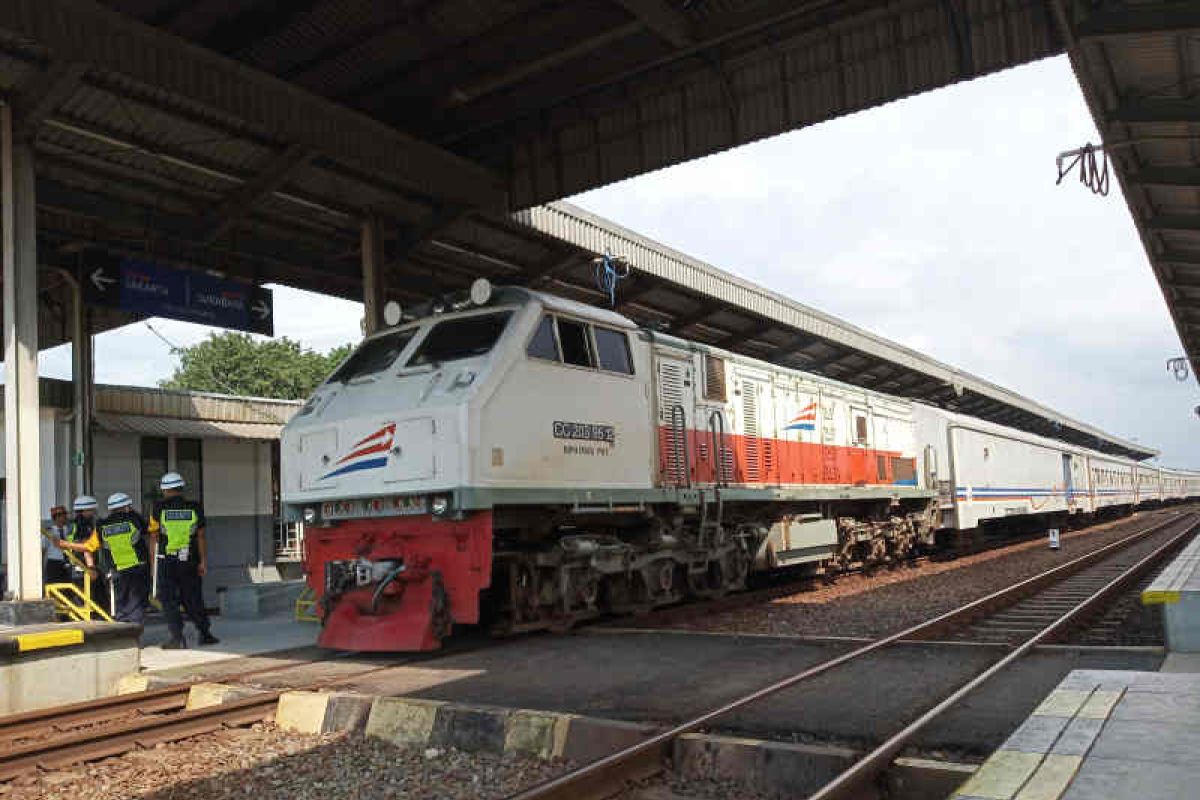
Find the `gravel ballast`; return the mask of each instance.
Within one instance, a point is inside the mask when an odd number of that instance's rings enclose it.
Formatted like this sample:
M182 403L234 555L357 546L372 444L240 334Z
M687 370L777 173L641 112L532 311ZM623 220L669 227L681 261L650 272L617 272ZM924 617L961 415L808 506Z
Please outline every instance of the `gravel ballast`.
M202 800L246 799L261 800L332 800L363 797L405 799L445 798L449 800L502 797L568 770L570 763L451 750L398 747L379 740L344 734L317 736L285 733L266 723L247 728L229 729L96 762L39 774L29 774L0 785L2 800Z
M1102 547L1167 518L1164 514L1141 514L1134 517L1109 522L1063 536L1061 550L1051 551L1044 540L1025 542L947 561L929 561L869 575L855 574L840 577L835 583L749 607L656 625L648 618L643 626L729 633L816 636L880 637L914 625Z

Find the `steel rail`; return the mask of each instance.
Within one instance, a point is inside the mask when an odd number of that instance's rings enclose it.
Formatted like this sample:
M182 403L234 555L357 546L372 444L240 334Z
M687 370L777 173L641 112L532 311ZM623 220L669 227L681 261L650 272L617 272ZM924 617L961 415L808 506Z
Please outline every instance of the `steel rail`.
M1097 590L1058 619L1024 642L987 669L963 685L815 793L808 800L840 800L856 797L861 785L888 767L893 759L924 727L976 689L1041 643L1059 635L1080 618L1087 615L1142 576L1145 572L1163 560L1200 527L1193 518L1184 527L1182 531L1131 566L1110 582Z
M1194 526L1197 514L1185 511L1059 566L988 595L926 621L866 644L778 681L608 756L509 796L505 800L584 800L609 797L624 788L628 782L650 776L660 771L677 738L702 728L732 712L895 643L906 640L921 639L989 611L998 606L1006 606L1066 576L1077 572L1116 551L1188 519L1188 531Z
M265 690L259 694L226 703L164 715L147 716L96 728L69 732L46 741L32 742L0 752L0 783L36 768L54 768L121 754L139 747L151 747L159 743L179 740L225 727L249 724L264 719L284 692L299 690L316 690L340 685L376 673L426 659L419 655L334 678L286 688ZM184 685L93 701L109 711L127 698L162 697L172 691L188 691L193 684ZM302 667L344 657L336 655L322 661L267 668L229 676L235 678ZM430 656L434 658L469 652L471 648L448 649ZM73 709L71 713L82 712L87 703L79 703L64 708ZM30 716L39 714L52 717L53 708L41 712L29 712Z
M318 660L262 667L246 671L180 683L158 688L33 710L0 717L0 745L47 729L60 730L73 724L85 724L104 721L139 712L146 714L175 710L185 705L188 692L196 684L215 680L236 681L260 675L286 671L332 660L339 656L334 656ZM247 658L264 658L294 652L300 648L289 648L259 655Z

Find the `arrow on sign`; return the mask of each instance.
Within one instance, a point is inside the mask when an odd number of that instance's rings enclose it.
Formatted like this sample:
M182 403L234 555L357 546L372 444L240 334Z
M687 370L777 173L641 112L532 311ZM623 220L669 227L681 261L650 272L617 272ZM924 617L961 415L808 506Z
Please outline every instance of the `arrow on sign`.
M271 310L266 302L261 300L253 305L252 309L258 316L260 320L264 320L271 315Z
M114 284L118 282L117 279L109 277L105 274L103 268L98 268L90 274L90 278L93 284L99 292L105 292L108 284Z

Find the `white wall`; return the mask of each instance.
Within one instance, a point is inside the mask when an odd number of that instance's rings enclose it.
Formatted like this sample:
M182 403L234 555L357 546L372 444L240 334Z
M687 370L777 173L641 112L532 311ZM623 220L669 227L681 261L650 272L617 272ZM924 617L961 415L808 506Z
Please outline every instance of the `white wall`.
M105 500L114 492L124 492L134 499L135 507L140 505L140 438L135 435L96 432L93 437L94 468L92 493L100 503L100 512L105 514ZM148 510L138 508L144 512Z
M269 443L247 440L205 439L202 448L204 505L207 516L271 515L271 472Z

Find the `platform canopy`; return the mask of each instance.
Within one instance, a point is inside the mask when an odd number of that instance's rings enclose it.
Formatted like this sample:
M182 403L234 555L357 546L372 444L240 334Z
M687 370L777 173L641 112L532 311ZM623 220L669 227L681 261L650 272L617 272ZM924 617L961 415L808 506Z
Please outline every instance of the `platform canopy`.
M490 219L628 177L1055 53L1062 47L1045 0L871 0L393 0L4 0L0 5L0 93L13 104L22 135L35 137L40 262L78 271L87 246L210 269L232 276L361 298L361 224L365 214L383 220L387 291L400 297L426 293L458 278L444 252L413 255L414 247L465 216ZM41 296L48 317L67 303L60 276L44 279ZM62 342L64 324L44 323L42 345ZM108 313L92 320L99 330L130 318Z
M486 276L496 283L532 284L597 303L590 262L597 251L629 249L636 275L619 289L619 309L645 324L873 388L921 399L1100 450L1143 458L1155 452L1105 434L1013 393L720 272L577 209L545 201L1061 51L1053 0L899 0L890 3L810 0L510 0L501 3L472 0L105 0L6 0L0 4L0 87L35 143L39 261L55 270L42 273L42 347L66 339L61 287L85 276L90 251L100 250L357 299L363 298L363 219L382 220L383 294L408 303ZM95 330L123 323L129 315L95 311Z
M1063 1L1060 12L1070 35L1070 56L1144 246L1195 375L1200 376L1200 4L1185 1L1081 3Z

